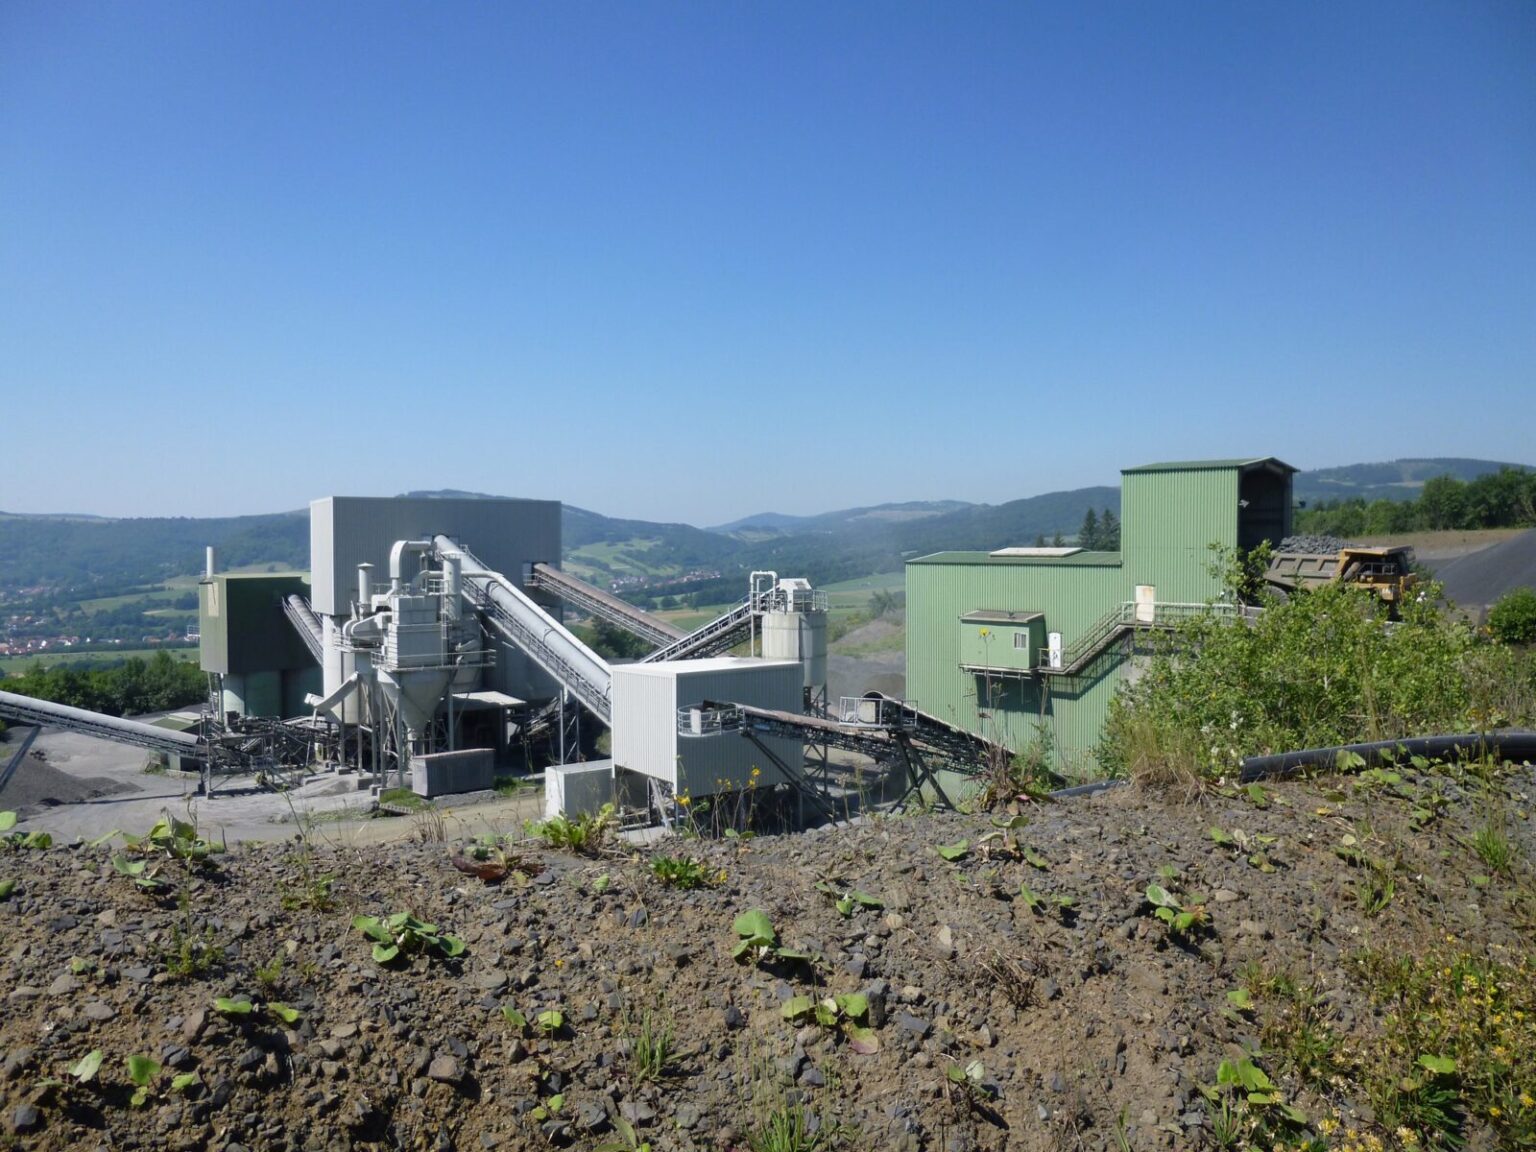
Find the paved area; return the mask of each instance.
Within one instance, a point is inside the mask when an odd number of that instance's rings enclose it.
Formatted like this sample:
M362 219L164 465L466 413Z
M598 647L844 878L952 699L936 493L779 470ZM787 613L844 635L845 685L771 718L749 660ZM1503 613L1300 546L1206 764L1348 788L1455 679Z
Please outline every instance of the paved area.
M1532 529L1494 546L1454 559L1436 567L1435 572L1444 585L1445 593L1455 604L1466 608L1479 608L1494 604L1505 594L1517 587L1536 587L1536 529Z
M41 729L24 749L29 730L12 728L0 748L0 809L22 812L21 828L51 831L57 841L97 838L113 831L145 832L165 811L185 820L190 812L204 835L235 842L280 840L296 835L303 820L313 835L338 844L370 844L420 835L427 817L366 818L373 801L356 776L325 777L283 794L257 788L253 779L237 777L219 779L212 797L201 797L196 776L145 773L146 752L72 732ZM520 831L525 820L542 818L542 790L532 790L514 797L439 810L445 836L453 837Z

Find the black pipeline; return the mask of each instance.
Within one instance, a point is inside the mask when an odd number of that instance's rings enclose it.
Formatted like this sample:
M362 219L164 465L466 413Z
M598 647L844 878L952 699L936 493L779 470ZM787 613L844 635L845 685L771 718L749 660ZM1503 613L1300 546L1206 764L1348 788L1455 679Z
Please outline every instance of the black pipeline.
M1536 732L1520 730L1481 734L1475 733L1444 735L1359 743L1250 757L1241 761L1240 780L1245 783L1264 778L1289 774L1310 768L1329 769L1336 766L1341 753L1359 755L1369 767L1411 756L1453 762L1490 756L1495 759L1522 762L1536 761Z

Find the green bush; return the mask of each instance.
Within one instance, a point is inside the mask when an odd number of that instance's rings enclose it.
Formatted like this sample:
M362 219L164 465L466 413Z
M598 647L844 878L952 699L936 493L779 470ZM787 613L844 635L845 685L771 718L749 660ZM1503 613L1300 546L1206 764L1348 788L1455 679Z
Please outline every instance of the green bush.
M1363 590L1331 584L1279 602L1260 592L1261 613L1250 623L1234 624L1229 616L1213 611L1181 624L1149 662L1143 677L1122 687L1111 708L1098 751L1100 763L1112 774L1164 782L1216 777L1234 772L1244 757L1304 748L1459 731L1528 720L1532 714L1529 670L1511 678L1509 650L1478 642L1475 632L1443 611L1432 587L1402 607L1402 620L1390 623L1383 606ZM1241 563L1229 564L1233 586L1243 581Z
M1529 587L1520 587L1509 592L1496 603L1489 614L1488 627L1495 639L1507 644L1530 644L1536 641L1536 590Z

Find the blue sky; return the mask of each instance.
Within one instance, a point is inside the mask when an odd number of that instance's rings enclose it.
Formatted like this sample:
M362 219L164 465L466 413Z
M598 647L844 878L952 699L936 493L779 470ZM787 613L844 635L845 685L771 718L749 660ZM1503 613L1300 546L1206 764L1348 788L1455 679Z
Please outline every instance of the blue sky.
M1426 454L1536 462L1536 4L1521 3L1072 5L91 3L13 1L0 6L0 510L215 516L299 507L312 497L450 487L565 500L612 515L712 524L764 509L800 513L901 499L998 500L1116 480L1119 467L1160 459L1273 453L1303 468Z

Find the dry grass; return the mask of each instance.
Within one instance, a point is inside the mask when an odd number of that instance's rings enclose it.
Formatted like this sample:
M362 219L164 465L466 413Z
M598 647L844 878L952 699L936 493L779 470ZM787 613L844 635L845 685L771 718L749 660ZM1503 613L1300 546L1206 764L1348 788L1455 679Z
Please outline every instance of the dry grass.
M1129 720L1126 736L1127 770L1130 780L1139 787L1153 789L1164 795L1190 802L1199 798L1209 783L1202 771L1201 749L1196 738L1156 724L1149 718L1143 716Z

